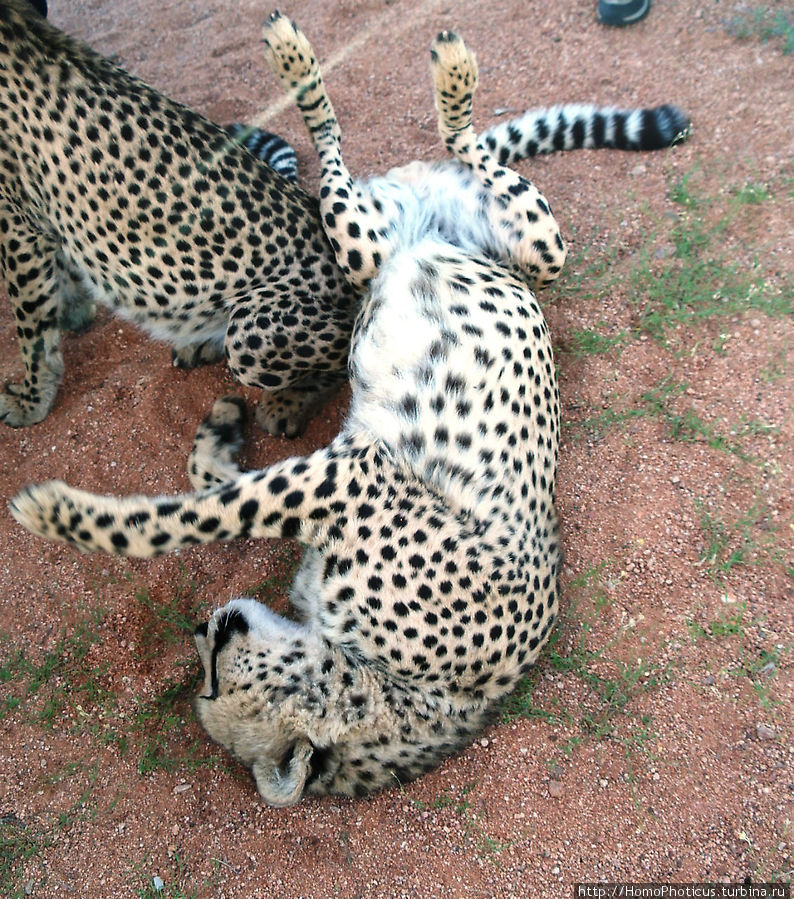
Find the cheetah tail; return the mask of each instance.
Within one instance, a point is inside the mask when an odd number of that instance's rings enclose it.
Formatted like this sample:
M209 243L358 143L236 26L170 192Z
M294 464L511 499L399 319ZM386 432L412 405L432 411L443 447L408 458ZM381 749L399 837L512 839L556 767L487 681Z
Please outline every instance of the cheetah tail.
M672 105L626 110L588 105L563 105L544 109L529 110L519 117L499 124L481 134L479 140L505 165L541 154L581 148L609 148L633 151L648 151L666 148L684 140L691 134L691 124L684 112Z

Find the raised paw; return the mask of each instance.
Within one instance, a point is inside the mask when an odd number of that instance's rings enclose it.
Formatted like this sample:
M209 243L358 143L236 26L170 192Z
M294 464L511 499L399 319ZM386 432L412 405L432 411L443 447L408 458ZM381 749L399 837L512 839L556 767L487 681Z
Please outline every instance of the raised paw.
M291 20L276 10L264 24L262 33L266 48L266 57L273 71L280 79L285 88L299 91L319 75L319 68L310 44L304 35Z
M331 103L327 96L319 66L308 40L291 20L275 12L263 27L263 38L266 45L266 57L274 73L278 76L286 90L294 94L297 105L319 151L324 140L329 137L334 145L341 139Z
M243 440L243 433L247 415L247 410L244 402L239 396L229 395L217 400L209 413L197 430L188 463L188 476L193 488L198 489L232 480L240 474L240 470L235 461Z
M462 39L454 32L444 31L439 34L431 46L431 68L435 89L435 100L439 115L439 126L443 135L452 132L460 131L470 126L473 95L477 87L478 71L475 56L466 46Z

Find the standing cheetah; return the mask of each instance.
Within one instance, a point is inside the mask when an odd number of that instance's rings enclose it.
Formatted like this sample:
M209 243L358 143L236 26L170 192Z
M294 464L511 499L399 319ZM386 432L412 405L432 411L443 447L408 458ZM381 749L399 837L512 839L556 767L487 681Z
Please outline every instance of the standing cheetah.
M237 141L223 129L162 95L49 24L24 0L0 0L0 269L12 304L25 377L0 393L0 421L16 427L40 422L51 409L64 368L59 343L62 327L84 324L97 300L175 348L175 364L186 366L226 356L232 373L241 383L265 390L257 418L270 433L296 433L324 388L344 379L351 329L358 306L358 293L340 277L320 222L316 201L241 146L251 136L237 128Z
M548 204L535 186L498 161L470 124L477 73L475 59L458 36L445 31L433 43L431 61L440 134L454 159L441 163L414 163L367 182L354 182L342 159L338 125L310 45L290 21L276 13L264 27L269 62L296 100L322 163L320 201L323 221L341 269L353 285L368 287L352 340L349 368L352 385L351 411L339 435L325 449L242 474L233 460L241 439L242 401L220 399L198 432L188 471L196 493L175 497L101 497L54 482L28 488L12 501L12 512L30 531L93 551L147 557L190 545L245 536L295 538L307 547L290 594L300 620L288 621L252 599L234 599L196 630L195 638L205 677L195 710L208 733L252 769L261 797L274 806L290 805L306 794L359 795L413 778L469 742L538 656L557 614L559 553L554 495L559 433L559 399L549 331L530 287L543 287L556 278L565 259L564 245Z

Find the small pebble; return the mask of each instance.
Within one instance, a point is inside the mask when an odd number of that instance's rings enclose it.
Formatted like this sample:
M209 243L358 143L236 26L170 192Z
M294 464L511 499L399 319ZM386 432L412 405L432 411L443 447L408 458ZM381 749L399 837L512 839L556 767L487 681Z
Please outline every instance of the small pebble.
M152 885L156 892L161 892L164 887L164 882L159 876L155 875L152 880Z
M549 795L553 798L559 798L562 794L562 783L558 781L552 780L548 782L548 789Z
M758 739L763 740L774 740L776 735L774 729L765 724L762 723L757 725L756 732Z

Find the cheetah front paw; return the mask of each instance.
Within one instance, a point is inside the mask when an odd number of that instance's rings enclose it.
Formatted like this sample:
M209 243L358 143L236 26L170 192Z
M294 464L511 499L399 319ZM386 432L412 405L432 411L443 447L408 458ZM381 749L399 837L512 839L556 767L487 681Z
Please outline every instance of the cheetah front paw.
M288 92L292 93L318 150L325 139L329 137L333 144L339 141L340 136L332 106L327 96L319 66L308 40L293 22L275 11L263 27L263 38L266 45L266 57L272 69Z
M310 86L312 81L319 77L319 67L307 38L290 19L275 11L264 24L262 34L266 47L266 57L272 69L287 90L299 92Z
M247 414L245 403L240 397L230 395L221 398L214 403L212 408L197 430L194 440L193 448L188 461L188 477L194 489L198 490L232 480L239 476L240 470L236 463L236 458L243 442L243 435Z
M468 128L471 124L472 102L478 79L478 68L474 54L467 48L463 40L455 32L444 31L439 34L431 46L431 68L435 90L435 100L439 115L439 126L443 137Z
M65 534L64 522L68 522L75 511L73 506L63 495L69 489L66 484L60 481L51 481L40 484L28 486L15 495L10 501L9 506L12 515L19 523L33 534L50 540L66 539L60 535Z
M31 359L27 359L26 370L27 377L20 383L6 383L4 393L0 393L0 421L12 427L20 427L32 425L43 420L47 415L54 402L63 373L64 367L63 359L59 350L51 349L47 352L42 352L39 346L34 345Z

